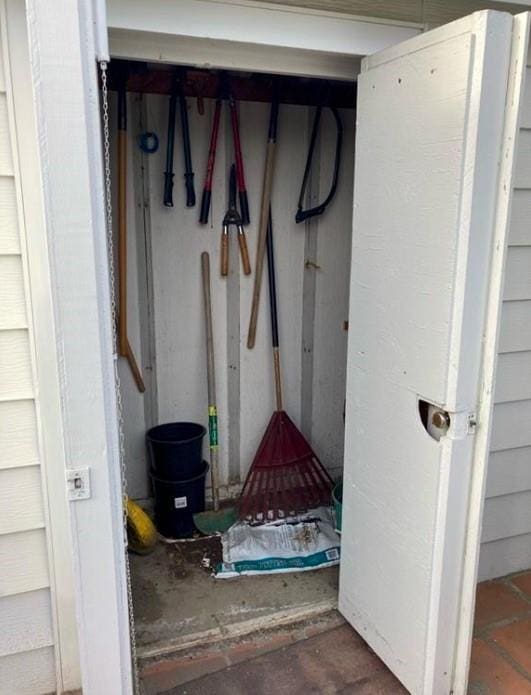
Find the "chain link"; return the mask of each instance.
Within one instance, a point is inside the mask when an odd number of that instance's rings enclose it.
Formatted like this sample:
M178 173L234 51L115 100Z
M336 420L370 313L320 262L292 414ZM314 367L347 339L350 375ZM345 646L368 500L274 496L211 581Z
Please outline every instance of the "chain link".
M134 693L140 695L140 682L138 664L131 577L131 573L128 552L127 521L127 476L125 450L125 439L123 417L123 404L121 386L118 364L118 351L117 328L118 313L116 299L116 284L114 251L110 151L109 107L108 96L107 73L108 65L106 61L100 61L103 132L104 173L108 259L112 327L114 375L116 397L120 468L123 515L123 541L124 547L129 621Z

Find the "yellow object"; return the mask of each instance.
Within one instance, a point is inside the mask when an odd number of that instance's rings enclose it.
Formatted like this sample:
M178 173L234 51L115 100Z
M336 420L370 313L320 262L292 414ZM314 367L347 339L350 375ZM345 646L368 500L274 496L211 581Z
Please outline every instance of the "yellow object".
M141 507L130 499L127 499L127 528L129 549L139 554L147 554L153 550L157 542L157 531L151 519Z

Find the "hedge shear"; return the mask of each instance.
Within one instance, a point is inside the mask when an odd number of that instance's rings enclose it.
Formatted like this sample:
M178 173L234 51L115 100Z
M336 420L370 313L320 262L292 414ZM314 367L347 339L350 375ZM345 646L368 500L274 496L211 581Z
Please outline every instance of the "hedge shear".
M241 255L243 271L248 276L251 272L249 257L242 217L238 211L236 199L237 180L236 182L237 172L236 165L232 164L230 172L229 189L229 205L222 223L221 248L221 276L227 276L229 268L229 231L231 226L235 226L238 234L238 241Z

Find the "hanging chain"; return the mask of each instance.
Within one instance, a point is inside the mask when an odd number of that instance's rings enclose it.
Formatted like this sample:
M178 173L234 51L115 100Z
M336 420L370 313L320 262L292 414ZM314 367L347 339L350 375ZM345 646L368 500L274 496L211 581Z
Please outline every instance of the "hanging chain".
M130 638L133 678L133 686L135 695L141 694L137 654L136 633L134 618L131 575L128 551L127 520L127 480L122 392L118 364L117 320L118 316L116 300L116 286L114 253L110 152L109 106L108 97L107 72L108 65L105 60L99 63L101 74L101 84L103 127L103 144L107 239L112 329L114 375L116 398L121 484L123 515L123 537L125 561Z

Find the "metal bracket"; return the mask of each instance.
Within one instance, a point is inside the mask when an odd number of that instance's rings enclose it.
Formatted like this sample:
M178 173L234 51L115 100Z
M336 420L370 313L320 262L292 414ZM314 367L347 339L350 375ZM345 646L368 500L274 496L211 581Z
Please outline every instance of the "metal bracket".
M69 500L74 501L83 499L87 499L91 497L90 477L90 468L79 468L77 469L68 469L66 472L67 492Z

